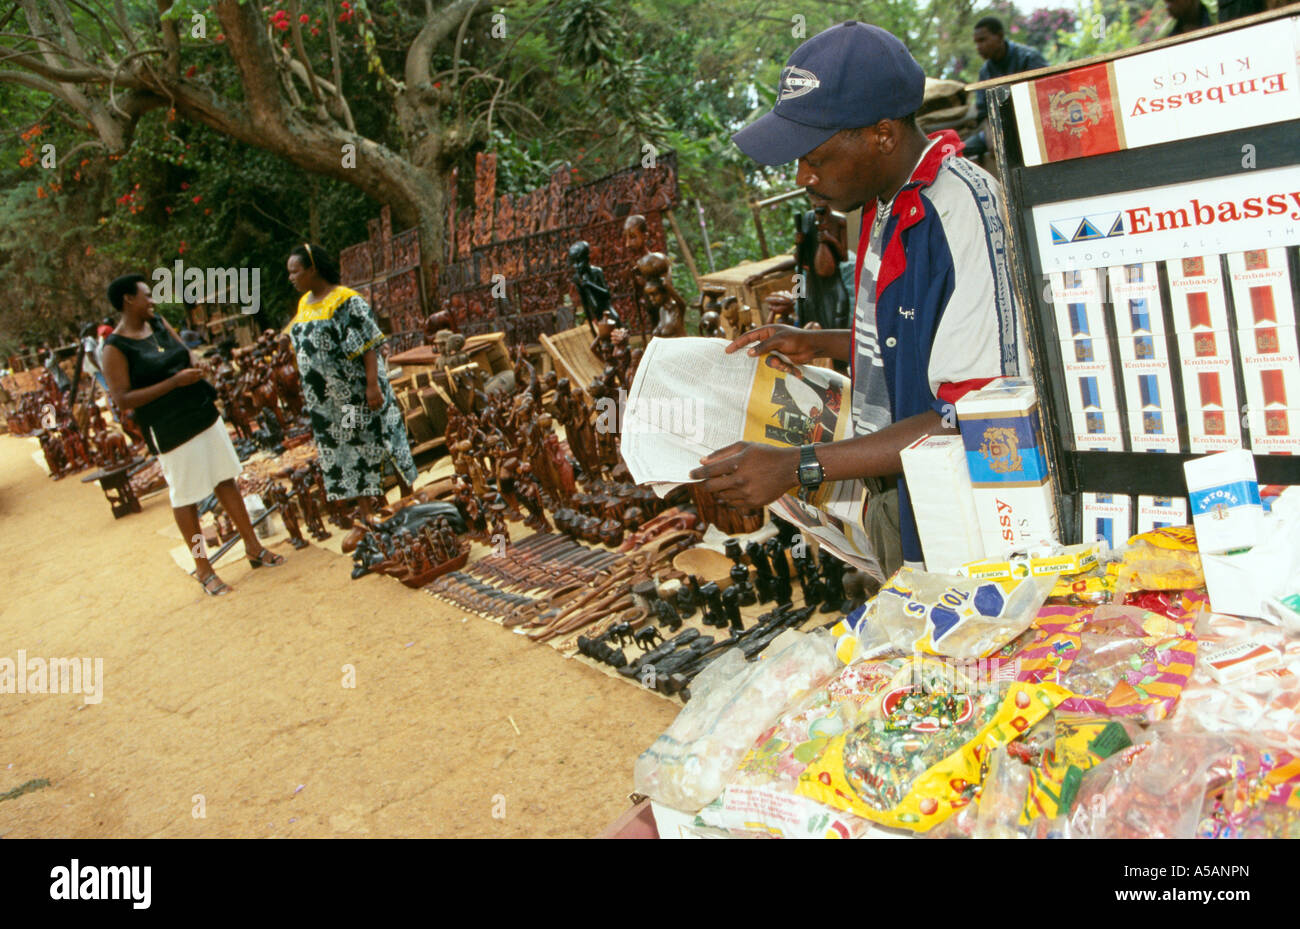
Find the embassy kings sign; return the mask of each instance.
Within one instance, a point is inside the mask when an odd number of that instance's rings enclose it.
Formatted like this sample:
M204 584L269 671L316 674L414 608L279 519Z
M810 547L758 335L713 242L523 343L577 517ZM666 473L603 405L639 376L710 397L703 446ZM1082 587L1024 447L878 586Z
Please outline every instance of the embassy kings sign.
M1034 233L1044 272L1083 269L1300 244L1300 164L1281 168L1245 171L1230 176L1040 205L1032 209Z
M1300 17L1291 17L1171 46L1012 85L1012 98L1026 165L1036 165L1300 118L1300 79L1297 72L1297 49L1300 45Z

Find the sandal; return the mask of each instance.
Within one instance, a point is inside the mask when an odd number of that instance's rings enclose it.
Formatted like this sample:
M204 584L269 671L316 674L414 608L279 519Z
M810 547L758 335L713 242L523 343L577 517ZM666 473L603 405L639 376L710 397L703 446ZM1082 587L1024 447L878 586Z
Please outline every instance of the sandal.
M199 578L195 575L207 595L211 596L219 596L230 592L232 589L213 572L205 578Z
M252 568L256 569L265 566L279 566L285 564L285 558L263 547L256 557L249 556L248 560Z

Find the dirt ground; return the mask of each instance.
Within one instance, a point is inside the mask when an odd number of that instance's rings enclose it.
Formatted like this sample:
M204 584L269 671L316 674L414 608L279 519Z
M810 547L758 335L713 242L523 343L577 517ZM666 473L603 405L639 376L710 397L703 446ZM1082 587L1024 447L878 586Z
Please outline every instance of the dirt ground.
M556 652L381 576L350 580L350 561L313 546L299 553L282 542L287 566L253 573L238 546L217 567L235 593L211 599L173 564L167 552L177 541L160 532L173 524L165 493L145 501L143 513L114 520L97 485L82 485L76 475L54 483L33 463L31 441L0 435L0 656L103 658L103 702L88 705L81 694L0 694L0 837L281 837L312 836L525 837L594 836L627 808L634 760L676 716L675 705L562 658ZM5 793L40 778L50 784L4 800ZM355 687L344 687L345 664L355 667Z

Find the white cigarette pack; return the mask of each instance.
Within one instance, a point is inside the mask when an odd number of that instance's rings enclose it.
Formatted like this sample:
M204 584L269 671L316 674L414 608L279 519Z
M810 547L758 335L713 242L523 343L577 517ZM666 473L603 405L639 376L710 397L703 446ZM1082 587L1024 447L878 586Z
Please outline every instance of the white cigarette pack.
M1250 547L1255 544L1263 514L1253 456L1248 451L1235 449L1185 461L1184 466L1192 517L1196 531L1198 547L1202 554L1223 553Z
M1257 639L1248 639L1228 644L1208 647L1203 655L1205 670L1220 684L1255 676L1259 672L1282 666L1282 655L1279 650Z
M1189 524L1188 503L1187 498L1139 495L1137 499L1137 532L1141 533L1169 526L1185 526Z
M1072 409L1071 414L1075 450L1083 451L1124 451L1124 435L1118 411L1111 409L1085 410L1083 411Z
M1270 328L1282 325L1294 325L1292 294L1285 248L1272 248L1233 253L1227 255L1238 328L1244 330L1259 327Z
M1125 544L1132 534L1132 498L1126 495L1084 492L1082 496L1082 540L1086 542L1104 540L1110 549Z
M1209 255L1170 260L1166 262L1170 285L1171 307L1175 331L1184 332L1230 328L1219 259L1217 255Z
M1300 454L1300 408L1274 408L1262 409L1250 407L1247 418L1250 432L1250 447L1257 454L1292 455Z
M908 487L912 489L912 507L925 558L926 570L937 573L954 573L958 567L966 562L983 559L984 551L974 497L962 437L954 435L925 436L902 450L900 455Z

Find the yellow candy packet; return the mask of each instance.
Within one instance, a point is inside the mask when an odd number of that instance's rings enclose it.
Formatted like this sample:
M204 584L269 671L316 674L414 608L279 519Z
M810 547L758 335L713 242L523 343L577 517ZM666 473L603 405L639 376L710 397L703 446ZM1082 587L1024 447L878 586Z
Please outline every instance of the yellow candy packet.
M822 755L800 775L797 792L826 805L889 826L924 833L967 805L979 794L990 751L1016 739L1071 695L1067 689L1052 683L1012 683L1003 689L980 688L971 693L915 693L909 684L901 683L883 693L874 712L863 713L853 728L831 740Z

